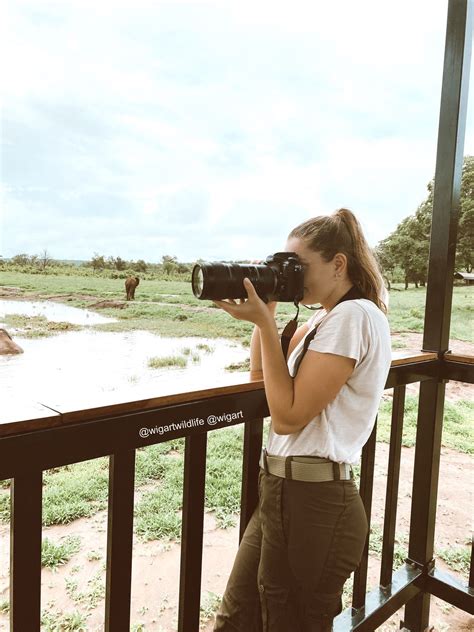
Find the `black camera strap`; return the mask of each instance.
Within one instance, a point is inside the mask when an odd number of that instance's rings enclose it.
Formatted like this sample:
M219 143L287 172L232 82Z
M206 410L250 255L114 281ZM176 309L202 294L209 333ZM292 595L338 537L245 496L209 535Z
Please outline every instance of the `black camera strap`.
M287 359L288 348L292 337L297 329L297 321L299 313L299 306L297 305L298 310L296 316L285 327L281 336L281 344L285 359ZM321 321L320 321L306 337L304 343L303 350L295 364L295 369L294 373L296 374L302 360L308 349L311 342L314 338ZM361 291L356 286L352 286L348 292L337 302L335 306L345 301L365 298Z
M298 324L299 309L299 305L295 300L295 307L297 308L297 312L295 316L292 320L288 322L283 331L281 335L281 345L282 349L285 359L287 358L288 350L290 342L292 338L296 331Z

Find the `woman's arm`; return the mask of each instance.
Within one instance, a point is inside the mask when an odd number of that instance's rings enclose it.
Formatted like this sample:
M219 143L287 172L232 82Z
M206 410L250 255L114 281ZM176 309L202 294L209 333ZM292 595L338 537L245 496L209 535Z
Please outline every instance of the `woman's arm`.
M274 431L278 434L291 434L302 429L333 400L352 373L355 363L353 359L333 354L309 351L301 364L297 377L293 379L289 374L286 362L281 351L279 336L274 318L258 295L249 280L244 281L249 299L244 303L238 305L234 302L216 301L216 304L236 318L250 321L258 326L260 337L261 360L266 394Z

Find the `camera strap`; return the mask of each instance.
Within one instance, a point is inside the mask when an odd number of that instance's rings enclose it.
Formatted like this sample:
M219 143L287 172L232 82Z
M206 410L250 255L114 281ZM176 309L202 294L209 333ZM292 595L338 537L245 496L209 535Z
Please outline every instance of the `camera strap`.
M298 310L296 316L285 327L281 336L281 344L285 359L287 359L288 348L292 337L297 329L297 321L299 313L299 305L297 305ZM302 360L308 349L311 342L315 336L318 328L322 321L320 321L307 335L304 342L303 350L295 364L295 376ZM334 307L345 301L365 298L360 290L356 286L352 286L348 292L338 301Z
M299 305L295 300L295 307L297 308L297 312L295 316L292 320L288 322L283 331L281 335L281 344L282 350L286 360L290 342L292 338L296 331L298 324L299 309Z

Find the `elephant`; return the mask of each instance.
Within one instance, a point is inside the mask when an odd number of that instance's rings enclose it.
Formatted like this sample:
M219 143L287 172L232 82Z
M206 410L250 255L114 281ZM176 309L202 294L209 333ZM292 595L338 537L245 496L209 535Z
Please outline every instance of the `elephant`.
M0 328L0 355L8 355L19 354L24 352L22 348L14 342L9 333L4 329Z
M135 290L139 283L139 277L128 277L125 282L126 294L126 300L134 300L135 296Z

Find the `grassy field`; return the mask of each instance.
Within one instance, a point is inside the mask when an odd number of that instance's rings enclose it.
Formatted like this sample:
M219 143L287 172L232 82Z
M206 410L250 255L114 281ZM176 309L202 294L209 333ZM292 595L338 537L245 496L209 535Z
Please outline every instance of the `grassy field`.
M116 318L117 322L104 325L95 325L96 329L104 331L145 330L169 336L223 337L238 340L244 344L248 344L252 328L250 324L234 320L216 308L208 301L200 301L193 296L190 284L183 281L144 280L137 288L135 301L127 303L124 309L110 308L100 309L100 313ZM67 304L78 307L89 307L100 301L124 301L124 279L111 279L99 277L47 276L1 271L1 285L20 288L24 296L40 298L59 297ZM405 291L401 286L395 285L390 293L389 312L388 316L392 332L422 332L426 289L412 287ZM456 286L453 295L451 334L452 339L474 342L473 313L473 288L465 286ZM279 325L283 326L295 312L294 306L288 303L279 305L277 314ZM55 333L52 326L38 321L36 331L45 335ZM310 316L310 312L302 307L300 318L301 323ZM6 323L16 327L19 320L10 315ZM34 335L34 327L30 334Z

